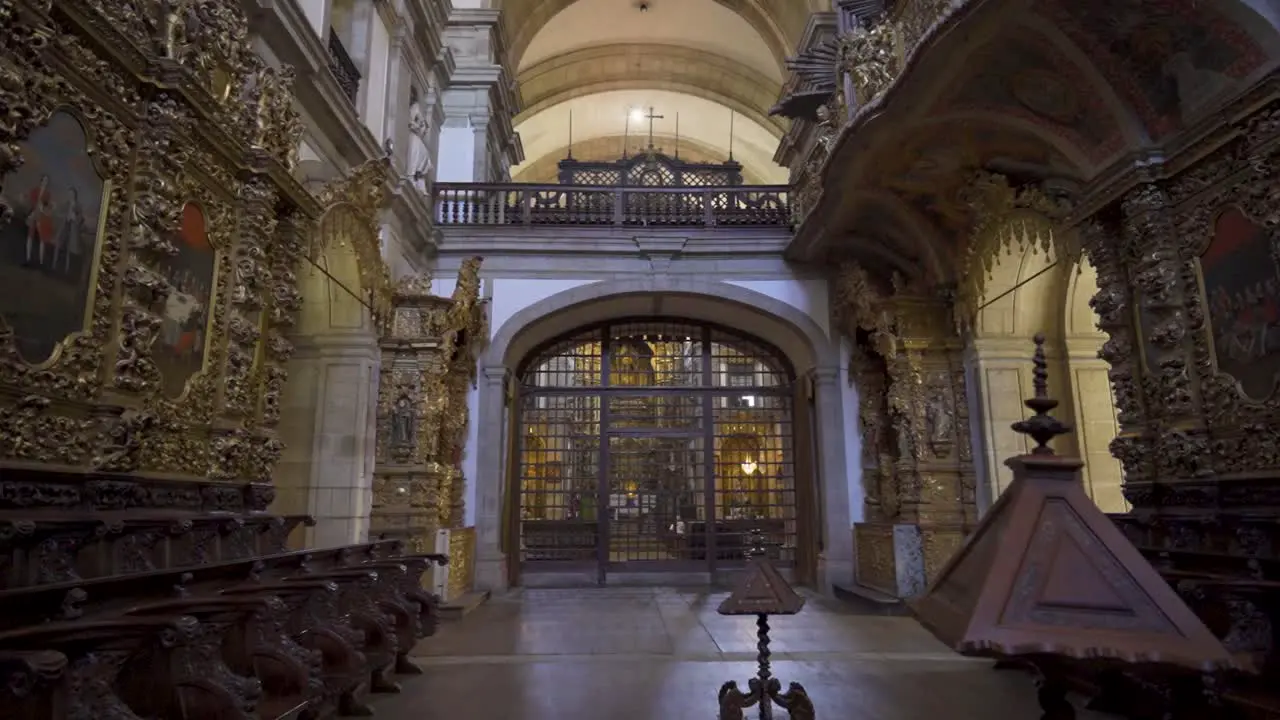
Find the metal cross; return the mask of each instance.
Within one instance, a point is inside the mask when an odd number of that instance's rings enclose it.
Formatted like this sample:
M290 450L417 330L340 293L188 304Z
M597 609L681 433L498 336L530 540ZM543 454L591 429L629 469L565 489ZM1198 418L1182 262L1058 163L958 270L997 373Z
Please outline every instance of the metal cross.
M645 116L649 121L648 141L648 145L651 149L653 146L653 121L656 119L664 119L664 116L655 114L655 110L652 105L649 109L649 113Z

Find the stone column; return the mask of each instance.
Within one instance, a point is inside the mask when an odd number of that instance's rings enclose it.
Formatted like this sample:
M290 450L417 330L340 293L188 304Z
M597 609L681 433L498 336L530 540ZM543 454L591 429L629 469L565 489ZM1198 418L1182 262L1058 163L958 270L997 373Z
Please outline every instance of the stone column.
M406 175L413 170L408 168L409 136L409 89L411 78L405 42L409 27L401 21L393 29L389 37L384 123L380 133L375 133L375 137L390 139L393 145L393 159L399 170L398 175Z
M475 509L476 537L475 586L477 590L502 591L508 586L507 559L502 547L503 527L506 521L503 511L507 490L507 392L510 372L504 366L491 366L483 368L480 382L478 422L478 447L487 449L478 459L476 473L477 505Z
M847 427L844 418L840 381L842 374L839 368L816 368L812 373L816 413L815 431L817 435L819 454L817 461L819 483L817 500L822 508L822 526L823 548L818 558L818 580L820 589L829 593L834 585L846 586L854 580L854 556L853 539L849 531L851 526L846 455L849 445L845 440L857 430ZM806 408L797 408L795 412L804 412Z
M507 63L500 25L500 13L497 9L454 8L444 37L456 63L442 98L445 116L444 126L441 131L437 178L442 182L501 182L509 179L509 168L523 161L523 151L510 121L519 110L515 86Z
M1000 495L1012 480L1012 471L1004 464L1003 459L1030 451L1025 436L1013 431L1011 425L1024 419L1028 415L1022 401L1033 391L1033 365L1026 356L1027 339L1015 337L971 338L965 353L965 363L971 369L970 378L977 386L975 396L980 403L973 415L974 424L978 425L983 468L986 480L985 487L978 488L979 506L985 511ZM1060 345L1045 343L1047 360L1050 364L1051 395L1056 398L1073 398L1069 377ZM1073 435L1055 438L1054 451L1068 455L1078 455Z
M1074 411L1073 432L1075 452L1084 462L1082 477L1086 492L1103 512L1113 513L1126 512L1129 506L1122 493L1123 470L1118 460L1111 454L1110 445L1117 435L1119 430L1116 407L1112 394L1107 363L1098 357L1103 341L1097 337L1070 337L1066 337L1066 351L1072 397L1071 407ZM1050 381L1055 376L1051 370Z
M367 539L372 485L371 461L374 448L372 426L379 362L376 338L367 330L302 335L294 339L295 352L288 365L289 380L285 387L280 432L285 445L278 473L277 511L288 514L305 513L315 518L316 526L304 530L305 536L293 538L298 547L325 547L362 542Z

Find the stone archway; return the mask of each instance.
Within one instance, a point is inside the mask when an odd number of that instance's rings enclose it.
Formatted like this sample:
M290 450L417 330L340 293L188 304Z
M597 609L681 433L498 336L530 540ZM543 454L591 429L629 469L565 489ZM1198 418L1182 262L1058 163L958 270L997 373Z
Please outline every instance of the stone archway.
M1049 368L1050 395L1061 400L1060 418L1072 418L1073 433L1057 440L1058 451L1079 456L1085 463L1082 474L1086 490L1104 511L1119 512L1128 509L1120 491L1122 477L1119 463L1110 454L1109 445L1119 429L1105 362L1097 357L1105 337L1096 327L1096 315L1088 303L1097 290L1096 272L1084 257L1074 257L1063 251L1064 243L1045 243L1031 231L1023 234L996 257L989 269L975 268L987 276L976 302L976 312L967 349L967 364L979 411L973 417L975 447L979 448L979 476L988 480L979 491L980 510L990 506L1012 479L1003 459L1030 450L1026 440L1009 426L1030 414L1021 402L1032 393L1032 368L1028 350L1036 333L1045 333Z
M286 446L278 466L276 507L280 512L311 515L317 523L292 540L293 545L313 548L364 541L368 530L368 496L373 474L375 419L379 358L379 327L390 312L389 273L380 255L378 221L385 196L387 162L377 159L324 188L318 197L324 210L307 255L296 269L302 305L289 340L294 347L282 403L281 436Z
M585 283L547 297L506 316L494 317L495 332L482 361L483 376L478 401L476 447L505 449L479 455L476 471L477 587L491 589L505 588L508 576L502 541L508 443L510 375L516 364L539 344L578 327L617 318L676 314L689 320L711 322L748 332L778 348L806 381L799 384L806 389L805 406L813 399L811 412L797 414L797 422L811 422L818 435L812 473L817 479L822 551L817 563L817 585L825 589L852 579L852 547L847 468L844 452L852 427L845 428L839 350L824 327L797 306L732 283L656 275L636 280Z

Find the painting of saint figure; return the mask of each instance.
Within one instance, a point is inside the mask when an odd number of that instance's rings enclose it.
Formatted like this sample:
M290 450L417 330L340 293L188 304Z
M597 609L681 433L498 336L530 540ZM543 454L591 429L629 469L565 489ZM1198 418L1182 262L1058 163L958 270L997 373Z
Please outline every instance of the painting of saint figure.
M90 159L86 132L74 115L56 112L47 124L35 130L21 146L25 163L0 181L0 248L0 315L14 331L18 350L23 360L36 365L49 359L59 343L69 335L84 329L90 309L100 231L104 216L105 184Z
M174 243L178 250L177 254L166 259L159 267L172 287L163 309L160 337L153 350L153 356L162 374L165 394L171 398L180 396L188 380L203 367L206 351L210 308L213 301L216 254L208 239L205 216L198 204L188 203L183 209L179 236Z
M1228 208L1217 217L1212 240L1200 260L1218 368L1238 380L1245 395L1258 401L1270 397L1280 374L1280 272L1269 235L1237 208Z

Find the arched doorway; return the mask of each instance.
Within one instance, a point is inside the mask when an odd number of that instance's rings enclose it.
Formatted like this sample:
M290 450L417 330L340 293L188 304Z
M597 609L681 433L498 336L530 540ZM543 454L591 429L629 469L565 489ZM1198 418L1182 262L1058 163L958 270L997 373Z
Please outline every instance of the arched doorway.
M794 371L780 352L756 339L713 325L678 319L624 319L579 329L535 349L518 367L512 454L509 550L525 583L539 573L593 576L598 583L623 573L715 573L741 565L752 531L759 531L776 565L791 569L806 561L808 537L800 509L813 506L809 481L798 480L795 449L808 446L793 437Z

